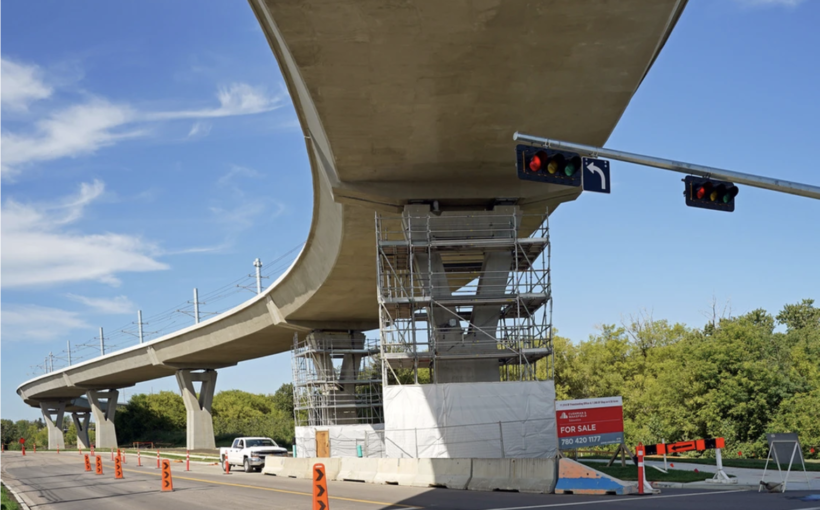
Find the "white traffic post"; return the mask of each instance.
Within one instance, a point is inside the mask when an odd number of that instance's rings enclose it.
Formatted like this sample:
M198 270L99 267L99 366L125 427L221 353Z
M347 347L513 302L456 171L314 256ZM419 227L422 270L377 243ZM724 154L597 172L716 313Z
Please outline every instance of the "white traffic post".
M733 479L728 476L725 472L723 468L722 459L722 453L721 448L716 448L716 462L717 470L715 474L711 479L707 480L707 482L714 483L728 484L732 484L737 483L737 479Z
M668 471L667 459L665 447L664 448L664 452L663 456L664 464L664 470L667 471ZM662 439L662 444L666 445L665 444L665 439Z

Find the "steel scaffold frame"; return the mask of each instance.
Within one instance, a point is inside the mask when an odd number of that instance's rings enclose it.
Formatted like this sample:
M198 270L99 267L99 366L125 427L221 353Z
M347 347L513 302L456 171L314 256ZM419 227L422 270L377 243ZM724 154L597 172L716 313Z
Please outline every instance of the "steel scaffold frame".
M523 215L516 209L512 212L487 212L476 214L438 214L389 216L376 215L378 294L380 321L382 381L400 384L410 370L413 383L418 384L420 370L429 369L431 383L437 383L436 366L440 361L497 359L499 363L499 380L535 380L535 362L547 358L546 378L553 378L554 360L552 345L552 304L550 270L550 247L547 215ZM479 309L498 311L498 323L488 331L473 322ZM510 267L494 271L485 270L493 253L509 255ZM440 325L441 317L450 317L445 326ZM431 316L439 325L431 324Z
M365 340L362 349L335 348L332 343L310 342L306 339L300 341L295 333L292 354L294 415L295 426L318 426L383 423L381 379L373 356L379 352L376 340ZM346 355L352 354L362 355L361 365L356 372L356 378L351 380L342 379L340 360ZM323 364L316 358L326 356L333 360L333 367L325 370L320 368ZM342 393L345 385L354 385L353 395ZM351 410L356 412L355 422L351 422L350 416L342 414Z

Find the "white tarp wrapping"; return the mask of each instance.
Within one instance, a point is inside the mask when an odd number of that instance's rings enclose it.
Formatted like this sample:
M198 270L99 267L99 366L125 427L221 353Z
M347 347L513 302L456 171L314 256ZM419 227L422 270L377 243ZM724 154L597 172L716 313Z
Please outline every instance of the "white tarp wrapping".
M386 457L455 458L534 458L555 457L558 453L557 432L555 418L555 394L553 381L531 382L461 383L389 386L385 388L385 424L384 437Z
M367 438L374 436L375 431L383 431L384 424L362 424L360 425L345 425L312 427L308 426L295 428L296 457L316 457L316 430L329 431L330 457L357 457L357 446L361 445L365 456L367 456ZM369 456L382 456L378 454Z

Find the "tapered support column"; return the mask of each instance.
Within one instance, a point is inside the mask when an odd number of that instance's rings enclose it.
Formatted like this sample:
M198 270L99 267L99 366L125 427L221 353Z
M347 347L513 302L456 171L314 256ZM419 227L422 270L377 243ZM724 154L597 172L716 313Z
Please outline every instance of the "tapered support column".
M88 427L90 421L91 413L89 412L72 412L72 418L77 434L77 447L80 449L86 449L90 448L90 443Z
M356 384L361 366L365 343L365 335L360 332L341 332L314 330L306 338L308 346L313 350L311 357L314 365L315 374L319 381L328 381L322 390L324 413L323 424L334 425L355 424L359 423L357 407ZM342 356L342 364L338 369L334 367L333 359Z
M48 450L65 449L64 437L62 427L66 402L41 402L40 406L48 431Z
M87 396L92 412L94 416L96 431L95 443L97 448L117 448L118 445L117 440L114 419L118 397L118 390L111 389L106 391L100 391L88 390Z
M211 369L200 371L196 371L189 369L181 369L176 372L177 379L187 412L187 449L207 448L211 449L215 448L215 441L211 408L215 387L217 372ZM202 382L198 396L194 386L194 382Z

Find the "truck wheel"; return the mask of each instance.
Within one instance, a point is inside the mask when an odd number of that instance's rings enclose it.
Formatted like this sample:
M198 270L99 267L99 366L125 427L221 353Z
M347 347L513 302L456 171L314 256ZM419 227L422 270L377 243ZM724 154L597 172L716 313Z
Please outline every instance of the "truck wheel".
M249 459L246 457L244 460L244 472L247 473L251 473L253 470L253 468L251 467Z

